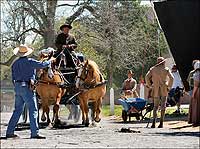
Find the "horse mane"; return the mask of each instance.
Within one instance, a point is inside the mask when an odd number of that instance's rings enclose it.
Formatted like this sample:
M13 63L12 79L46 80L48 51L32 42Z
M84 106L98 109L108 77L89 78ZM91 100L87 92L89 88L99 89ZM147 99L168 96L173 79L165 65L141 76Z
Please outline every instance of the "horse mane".
M96 64L97 63L91 60L88 60L88 65L90 65L92 69L96 71L100 74L99 66Z
M100 82L104 81L104 78L101 72L100 71L99 66L96 64L97 63L91 60L86 60L88 61L84 62L89 64L87 65L91 67L89 68L93 70L92 74L92 78L91 76L89 80L92 79L93 79L94 83Z

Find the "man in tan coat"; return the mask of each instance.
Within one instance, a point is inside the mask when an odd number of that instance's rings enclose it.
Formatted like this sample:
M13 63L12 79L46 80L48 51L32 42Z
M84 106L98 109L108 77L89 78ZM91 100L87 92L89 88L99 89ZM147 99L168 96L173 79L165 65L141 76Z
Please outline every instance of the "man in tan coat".
M155 128L155 126L157 115L157 111L160 103L161 107L161 113L160 124L158 127L158 128L162 128L163 126L163 124L165 113L166 104L168 92L169 90L172 86L173 80L173 76L170 71L169 68L165 67L165 59L162 57L158 57L157 60L157 64L154 66L150 68L145 77L146 82L147 86L148 87L152 89L152 94L154 103L153 116L153 120L151 128Z

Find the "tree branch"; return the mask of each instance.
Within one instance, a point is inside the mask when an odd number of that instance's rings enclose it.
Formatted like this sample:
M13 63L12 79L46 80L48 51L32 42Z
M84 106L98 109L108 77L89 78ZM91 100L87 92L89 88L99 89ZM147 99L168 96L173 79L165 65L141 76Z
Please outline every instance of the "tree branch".
M33 4L34 3L29 0L24 0L29 6L30 4L30 8L32 8L38 17L39 15L43 21L43 22L47 22L47 19L45 14L44 11L37 10L39 9Z
M73 4L62 4L56 6L58 7L67 6L74 7L78 6L80 1L81 0L78 0L76 4L72 5Z
M36 33L41 35L42 37L44 35L42 31L40 31L35 28L31 28L29 29L28 29L20 34L17 39L24 35L26 33L30 31L32 31Z
M40 28L44 28L43 24L42 23L38 17L36 15L33 10L28 8L24 8L24 10L26 10L37 22L40 27Z
M66 23L71 23L83 13L84 9L86 9L92 13L96 12L95 11L95 10L92 6L86 5L82 5L84 6L80 6L76 12L71 16L66 19Z

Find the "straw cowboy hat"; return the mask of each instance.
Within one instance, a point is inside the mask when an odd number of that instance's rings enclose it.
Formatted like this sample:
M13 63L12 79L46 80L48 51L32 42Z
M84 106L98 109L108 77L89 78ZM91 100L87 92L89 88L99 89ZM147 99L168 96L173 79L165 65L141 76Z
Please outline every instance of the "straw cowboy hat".
M163 57L158 57L157 60L157 64L155 65L159 65L162 64L167 60Z
M14 54L20 57L22 57L30 55L33 51L34 50L30 48L25 45L20 45L20 46L15 48L13 51Z
M69 27L67 28L72 29L72 26L69 24L64 24L60 26L60 30L61 30L65 27Z

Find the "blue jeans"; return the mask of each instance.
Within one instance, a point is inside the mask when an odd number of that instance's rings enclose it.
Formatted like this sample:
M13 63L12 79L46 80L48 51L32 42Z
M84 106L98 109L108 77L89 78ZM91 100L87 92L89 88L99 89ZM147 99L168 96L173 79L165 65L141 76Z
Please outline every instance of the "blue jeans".
M29 112L30 125L31 133L31 137L32 137L36 136L39 132L38 121L37 122L38 113L38 109L37 105L36 96L34 92L30 90L27 83L23 87L21 82L16 82L15 85L15 89L14 87L15 93L15 108L12 115L10 120L8 126L6 133L6 135L10 135L14 134L14 131L16 126L23 111L24 104L26 104L28 108Z

